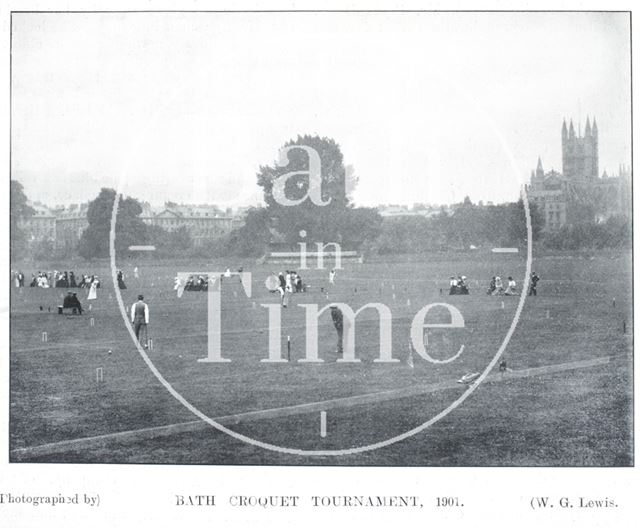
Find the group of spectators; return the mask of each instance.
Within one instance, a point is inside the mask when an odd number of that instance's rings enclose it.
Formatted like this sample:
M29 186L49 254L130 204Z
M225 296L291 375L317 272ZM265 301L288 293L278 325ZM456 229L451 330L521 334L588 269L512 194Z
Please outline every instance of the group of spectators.
M451 275L450 280L450 286L449 295L469 295L469 287L466 276L460 276L456 277Z
M489 288L488 286L487 293L489 295L517 295L516 286L516 281L510 276L508 276L507 281L506 288L501 277L499 276L493 276L490 281Z
M83 310L80 302L78 298L76 293L69 290L63 300L62 309L71 309L72 313L82 315Z
M281 304L283 307L287 307L288 303L289 294L294 293L306 292L306 287L303 282L302 277L295 271L287 270L284 272L278 272L277 290L280 294L281 300Z
M295 271L285 270L285 272L280 272L278 276L280 282L280 286L285 292L290 293L299 293L305 291L304 285L301 276Z
M187 279L184 285L184 291L207 291L208 289L209 279L208 275L197 275L199 276L190 275ZM180 279L176 276L175 282L174 289L178 289L180 285Z
M208 274L202 274L200 275L189 275L186 280L178 276L175 277L174 282L174 290L178 291L180 296L182 291L208 291L209 282L215 280L215 278L210 278ZM229 279L234 275L228 267L225 272L219 275L222 282L225 278ZM240 274L243 273L243 268L239 268L236 273Z
M493 276L490 281L486 294L491 295L503 295L510 296L518 294L516 282L512 276L508 276L506 282L499 276ZM450 276L450 286L449 295L469 295L469 285L466 276ZM536 272L532 272L529 286L528 295L537 295L537 284L540 279Z
M61 271L56 270L52 271L39 271L32 274L29 287L52 288L89 288L94 284L96 288L100 288L100 281L97 275L82 275L78 278L73 271ZM20 288L25 286L25 275L20 271L12 271L12 279L16 287Z
M488 295L505 295L509 296L518 294L516 281L510 276L507 277L506 288L500 276L491 277L491 280L487 292ZM540 279L539 275L535 271L531 273L529 286L528 295L533 296L537 296L537 285Z

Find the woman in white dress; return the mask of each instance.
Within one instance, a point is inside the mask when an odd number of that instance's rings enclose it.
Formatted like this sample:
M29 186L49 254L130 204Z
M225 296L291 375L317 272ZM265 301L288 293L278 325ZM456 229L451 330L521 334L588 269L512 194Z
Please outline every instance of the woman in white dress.
M89 300L93 300L97 299L97 290L98 282L95 280L91 283L87 299Z

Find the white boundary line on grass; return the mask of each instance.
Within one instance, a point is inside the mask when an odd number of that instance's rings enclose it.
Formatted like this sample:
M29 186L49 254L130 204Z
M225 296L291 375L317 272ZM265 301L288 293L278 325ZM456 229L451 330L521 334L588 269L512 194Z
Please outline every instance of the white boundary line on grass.
M422 395L442 390L449 390L462 387L457 381L449 380L422 386L415 386L335 399L276 408L253 411L223 416L216 418L217 422L231 425L251 421L284 417L380 402ZM207 428L207 424L200 419L187 422L144 428L62 441L35 446L15 449L10 454L20 460L28 457L49 455L75 449L87 449L95 445L112 441L131 441L143 438L154 438L202 430ZM591 359L524 369L488 376L486 382L491 383L551 374L603 365L628 355L606 356Z

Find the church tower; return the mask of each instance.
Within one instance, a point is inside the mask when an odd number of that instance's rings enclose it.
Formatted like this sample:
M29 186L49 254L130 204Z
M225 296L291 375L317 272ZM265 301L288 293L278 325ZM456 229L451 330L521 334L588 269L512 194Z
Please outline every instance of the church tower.
M538 158L537 166L535 174L538 179L544 179L544 171L541 160L540 155Z
M593 183L598 179L598 131L596 122L594 117L593 126L587 116L587 118L584 132L584 136L576 135L572 120L570 120L569 129L567 130L566 121L563 121L562 132L562 164L564 177L571 182L584 184Z

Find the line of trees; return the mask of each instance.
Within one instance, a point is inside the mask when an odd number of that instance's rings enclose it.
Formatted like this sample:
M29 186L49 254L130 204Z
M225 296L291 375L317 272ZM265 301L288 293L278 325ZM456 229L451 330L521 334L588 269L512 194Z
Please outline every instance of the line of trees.
M121 197L118 207L115 244L117 255L127 257L129 245L156 245L155 257L192 256L261 256L278 245L295 251L302 240L314 248L314 242L337 242L345 250L359 250L372 254L396 254L467 249L471 246L522 246L526 244L527 232L523 201L489 206L474 205L468 197L448 212L444 209L434 216L406 216L382 218L375 208L354 207L350 194L358 183L350 167L345 167L340 147L332 138L306 135L287 142L282 148L288 148L288 160L260 167L257 176L257 185L262 189L265 206L249 209L244 225L196 249L186 227L170 232L159 227L145 224L141 219L142 209L141 203L130 197ZM631 220L625 216L612 217L603 223L595 223L592 213L554 233L542 233L543 220L535 204L529 206L533 240L553 249L568 250L631 247ZM81 235L77 250L78 254L86 259L108 257L111 220L116 191L104 187L89 205L87 213L88 226ZM19 182L11 179L11 251L14 258L29 256L42 259L55 254L52 241L28 242L20 223L34 214ZM311 147L320 157L321 205L310 199L303 199L310 191L310 153L303 148L290 147ZM293 206L282 203L275 194L278 183L285 181L284 191L289 200L301 202Z
M631 247L632 237L631 224L628 217L622 215L610 216L606 221L598 223L592 221L563 226L559 231L547 234L544 239L545 246L551 249L563 250L599 249L614 248L618 249Z
M440 213L431 217L415 216L407 216L386 218L383 224L381 233L371 246L373 252L381 254L408 253L419 253L429 251L443 251L455 249L467 249L472 245L478 247L485 245L500 246L522 246L526 244L527 236L525 209L522 200L512 203L488 206L474 205L467 196L463 203L454 205L450 214L442 208ZM535 205L530 203L530 214L532 226L532 237L535 242L540 239L543 221Z

